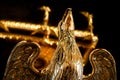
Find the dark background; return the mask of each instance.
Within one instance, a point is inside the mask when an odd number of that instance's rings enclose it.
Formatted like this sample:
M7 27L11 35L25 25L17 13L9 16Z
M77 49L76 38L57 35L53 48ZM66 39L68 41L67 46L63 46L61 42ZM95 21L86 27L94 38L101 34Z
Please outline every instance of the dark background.
M32 0L3 0L5 1L0 0L0 19L14 20L18 21L22 21L35 23L39 23L41 24L43 20L43 15L44 13L38 9L41 6L45 5L50 7L52 11L50 14L49 25L52 25L57 26L58 23L61 19L65 10L69 7L71 7L73 11L73 13L75 24L75 28L78 29L82 29L86 27L87 21L78 13L81 11L87 11L93 14L93 18L94 32L95 35L98 35L99 39L99 41L96 48L104 48L111 52L116 62L117 74L119 74L119 59L120 49L119 28L119 11L118 7L119 8L115 1L114 2L110 1L108 2L93 0L71 0ZM1 39L0 42L0 80L2 79L7 59L11 50L16 43L11 41ZM118 79L119 80L119 76Z

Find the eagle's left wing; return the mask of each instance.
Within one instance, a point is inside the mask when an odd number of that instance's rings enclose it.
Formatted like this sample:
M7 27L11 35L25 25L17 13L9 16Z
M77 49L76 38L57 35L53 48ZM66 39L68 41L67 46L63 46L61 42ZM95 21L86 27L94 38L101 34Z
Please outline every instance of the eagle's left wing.
M88 75L84 75L84 76L83 80L117 80L116 70L116 66L115 61L113 57L110 52L105 49L97 49L93 50L90 54L89 59L92 66L92 73Z

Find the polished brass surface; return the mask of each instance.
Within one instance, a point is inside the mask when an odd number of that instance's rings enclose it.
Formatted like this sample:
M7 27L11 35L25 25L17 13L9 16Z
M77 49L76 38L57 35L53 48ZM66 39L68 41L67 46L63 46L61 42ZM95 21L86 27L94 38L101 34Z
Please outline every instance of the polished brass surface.
M8 62L6 67L6 71L4 76L4 80L13 79L11 80L16 80L15 76L17 76L21 79L23 78L28 80L62 80L66 79L68 80L72 79L73 80L116 80L116 68L114 59L110 53L110 52L104 49L95 49L98 42L98 36L94 35L93 30L93 15L88 12L80 12L87 18L88 22L88 30L84 31L80 30L74 30L74 22L71 8L68 8L65 13L62 19L59 23L58 26L50 26L48 25L49 17L49 12L51 12L50 8L48 6L44 6L39 9L44 10L45 13L43 21L43 24L37 24L21 22L16 21L4 20L0 20L0 24L1 28L5 31L1 32L0 33L0 38L5 39L20 41L22 41L21 42L17 44L11 53L10 58L9 56ZM89 60L92 66L92 71L93 72L88 75L84 75L83 72L84 67L87 63ZM29 32L29 34L13 33L12 33L11 29L18 30ZM42 36L36 36L36 34L42 34ZM85 49L85 50L82 54L81 49ZM15 69L17 69L21 72L17 73L15 72L19 72ZM24 73L24 75L20 76L21 73ZM28 75L30 76L32 77L28 77ZM14 62L15 60L15 63L11 63ZM12 66L13 68L9 67ZM22 59L17 59L20 58Z
M7 39L5 38L12 40L19 40L17 41L24 40L29 40L34 41L40 43L44 43L48 44L52 46L53 45L57 45L58 31L57 26L50 26L48 25L49 17L49 12L51 12L50 8L48 6L44 6L39 9L44 10L45 13L43 21L43 24L37 24L22 22L15 21L5 20L0 20L1 26L1 28L5 30L5 32L0 32L0 38ZM88 56L92 49L93 50L95 48L98 42L98 38L95 34L94 36L93 30L92 17L93 19L92 15L87 12L81 12L88 20L88 26L89 32L88 30L84 31L80 30L74 30L74 34L76 38L77 40L78 38L77 42L78 46L86 49L86 51L82 54L84 54L84 58L85 58L83 62L85 63L83 64L86 64L88 60ZM19 30L29 31L30 32L29 35L24 35L16 33L12 33L10 29ZM43 37L41 37L33 36L37 33L39 33L43 35ZM55 38L50 38L50 36L52 36ZM87 43L84 41L89 41L89 43Z

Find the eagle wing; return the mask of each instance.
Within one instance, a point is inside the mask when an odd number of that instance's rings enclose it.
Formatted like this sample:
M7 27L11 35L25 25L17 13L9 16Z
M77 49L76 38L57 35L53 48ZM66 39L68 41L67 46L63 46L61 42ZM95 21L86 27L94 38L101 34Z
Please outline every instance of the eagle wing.
M39 72L34 66L35 61L37 58L40 52L40 47L37 43L33 42L22 41L18 43L17 44L13 49L9 57L6 65L6 69L3 77L3 80L37 80L38 76L39 75L35 74Z
M116 74L116 66L115 61L113 57L110 52L105 49L96 49L92 51L89 58L90 62L92 66L92 73L88 75L84 75L83 80L117 80L116 77L117 79Z

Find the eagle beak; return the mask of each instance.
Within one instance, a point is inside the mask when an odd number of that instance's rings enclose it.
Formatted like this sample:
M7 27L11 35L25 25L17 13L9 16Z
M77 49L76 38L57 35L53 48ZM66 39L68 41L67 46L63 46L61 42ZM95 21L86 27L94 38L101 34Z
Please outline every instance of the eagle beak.
M66 29L65 30L67 29L70 30L74 30L74 22L72 13L72 9L71 8L67 8L64 14L62 20L62 24L63 22L64 26L60 26Z

